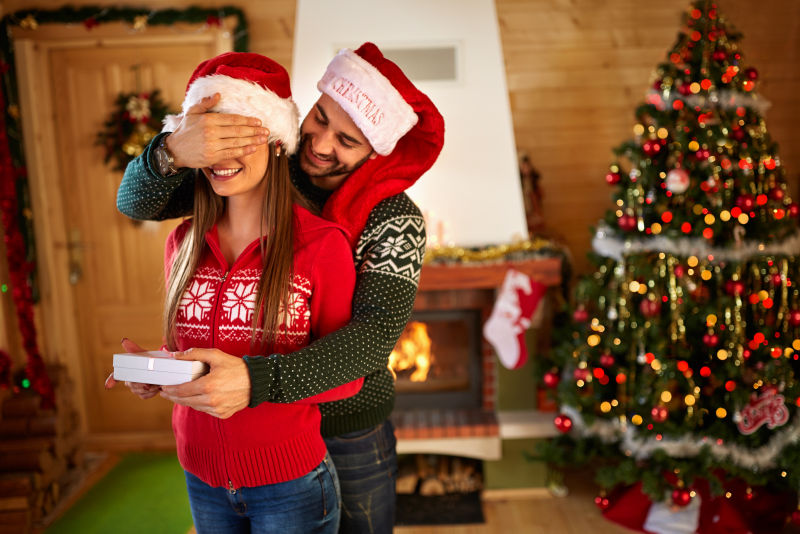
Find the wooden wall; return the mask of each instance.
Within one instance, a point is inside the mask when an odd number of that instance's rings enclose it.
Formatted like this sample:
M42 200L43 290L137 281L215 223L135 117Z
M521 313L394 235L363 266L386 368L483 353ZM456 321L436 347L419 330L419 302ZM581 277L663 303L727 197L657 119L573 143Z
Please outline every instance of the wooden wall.
M610 190L604 181L614 146L632 136L635 106L642 102L656 64L663 60L675 41L682 11L690 4L687 0L660 0L654 3L634 0L496 0L503 45L516 139L519 150L528 154L541 175L544 196L543 207L549 227L562 237L572 252L578 272L590 268L584 257L590 246L590 228L610 206ZM793 0L719 0L720 11L745 35L741 44L745 62L756 67L760 74L759 92L773 103L766 116L771 135L780 143L782 159L797 198L797 179L800 174L800 102L796 95L800 94L800 2Z
M590 228L610 205L610 192L603 178L612 157L611 148L632 135L633 111L649 86L651 73L675 41L682 11L690 5L688 0L496 0L518 150L527 153L540 174L544 197L543 209L552 233L563 238L572 253L577 272L590 268L584 257L590 246ZM793 0L718 0L719 7L743 34L744 61L759 70L761 79L757 90L774 104L766 115L771 134L780 144L782 160L793 185L794 197L798 196L797 179L800 174L800 103L795 95L800 94L800 2ZM290 69L295 10L295 0L263 0L239 3L246 12L250 26L251 51L269 55ZM6 0L2 5L5 13L33 6L56 10L64 0ZM141 2L156 8L196 5L220 5L228 2L201 0L153 0ZM72 4L119 5L119 0L76 0Z

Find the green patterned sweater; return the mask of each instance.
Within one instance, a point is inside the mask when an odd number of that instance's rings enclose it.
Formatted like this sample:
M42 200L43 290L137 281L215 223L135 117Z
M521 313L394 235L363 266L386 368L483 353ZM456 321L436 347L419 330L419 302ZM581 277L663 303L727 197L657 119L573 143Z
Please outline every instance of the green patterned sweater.
M245 356L251 379L251 407L264 402L291 402L317 394L361 377L366 377L361 391L354 397L320 405L323 436L333 436L374 426L387 419L394 406L394 381L388 366L389 355L410 316L417 289L425 246L424 220L418 208L404 192L384 199L370 212L366 225L358 240L354 258L357 275L352 317L348 325L296 352L285 355ZM117 206L121 212L135 219L161 220L189 215L192 209L193 171L185 171L169 179L159 175L151 159L151 149L159 144L157 136L142 154L128 165L118 191ZM321 206L327 200L329 192L316 188L293 167L293 180L305 197Z

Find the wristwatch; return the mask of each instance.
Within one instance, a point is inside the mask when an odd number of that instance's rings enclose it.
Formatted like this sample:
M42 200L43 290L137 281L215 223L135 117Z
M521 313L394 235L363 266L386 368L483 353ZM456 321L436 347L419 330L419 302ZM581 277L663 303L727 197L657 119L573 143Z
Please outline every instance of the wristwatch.
M155 147L153 156L157 170L163 177L168 177L176 175L181 169L174 167L174 158L172 154L169 150L166 144L166 139L169 135L164 135L160 140L158 145Z

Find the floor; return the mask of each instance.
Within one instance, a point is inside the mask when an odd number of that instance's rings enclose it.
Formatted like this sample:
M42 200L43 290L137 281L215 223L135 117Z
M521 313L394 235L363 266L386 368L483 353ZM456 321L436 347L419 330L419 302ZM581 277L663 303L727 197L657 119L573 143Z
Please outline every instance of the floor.
M483 502L483 509L486 523L477 525L427 527L429 526L395 527L394 534L581 534L631 534L633 531L614 524L604 519L593 501L596 492L590 484L582 484L571 487L569 495L563 497L554 497L545 490L534 492L528 495L490 497Z
M483 507L486 523L477 525L449 526L404 526L394 528L394 534L583 534L589 532L596 534L632 534L634 531L620 527L604 519L592 501L596 493L591 485L574 486L566 497L553 497L545 490L505 497L501 495L484 500ZM192 528L187 534L197 534Z

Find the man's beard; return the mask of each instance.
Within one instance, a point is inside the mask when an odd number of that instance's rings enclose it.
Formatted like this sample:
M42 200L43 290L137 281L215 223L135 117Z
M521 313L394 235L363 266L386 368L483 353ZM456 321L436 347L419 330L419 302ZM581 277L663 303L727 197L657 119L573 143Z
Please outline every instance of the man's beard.
M350 166L343 164L333 155L329 156L321 156L315 153L316 156L332 163L331 166L323 170L319 170L316 166L306 159L306 150L311 150L310 143L310 136L304 133L301 138L300 155L300 167L309 177L318 178L325 178L335 176L348 175L354 172L368 160L371 156L372 152L368 153L363 159ZM307 166L302 164L307 162Z

